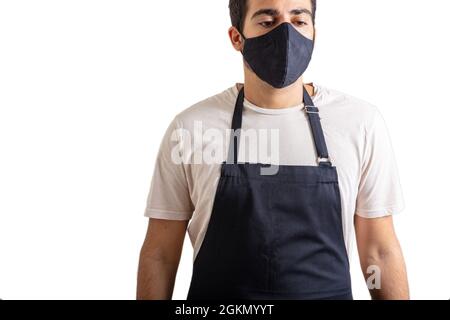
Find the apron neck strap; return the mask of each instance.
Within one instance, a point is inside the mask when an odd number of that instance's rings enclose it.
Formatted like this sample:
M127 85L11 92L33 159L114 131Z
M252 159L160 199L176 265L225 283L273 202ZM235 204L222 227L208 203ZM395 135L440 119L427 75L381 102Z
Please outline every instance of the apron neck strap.
M320 166L330 166L332 165L330 160L319 115L319 109L315 107L313 102L305 87L303 87L303 100L305 107L304 109L307 114L318 158L318 162ZM238 95L236 102L232 121L230 142L227 163L237 163L240 138L240 133L242 125L242 118L244 98L244 87L242 87Z

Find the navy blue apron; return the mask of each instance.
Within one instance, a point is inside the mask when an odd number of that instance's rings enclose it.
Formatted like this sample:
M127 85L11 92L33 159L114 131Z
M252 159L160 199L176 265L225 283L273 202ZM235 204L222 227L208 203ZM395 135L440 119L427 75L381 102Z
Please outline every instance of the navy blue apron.
M330 161L320 121L319 112L305 88L304 101L318 158L318 166L302 166L280 165L276 175L262 175L261 170L269 165L261 164L238 163L239 135L242 123L244 92L242 87L236 102L231 128L237 133L231 136L228 160L221 165L221 174L208 227L202 244L194 262L192 278L187 299L352 299L349 263L343 236L340 195L337 171Z

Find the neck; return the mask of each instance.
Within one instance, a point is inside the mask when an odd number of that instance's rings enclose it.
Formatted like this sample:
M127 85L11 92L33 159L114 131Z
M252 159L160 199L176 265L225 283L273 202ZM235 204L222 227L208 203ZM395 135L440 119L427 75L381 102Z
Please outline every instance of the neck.
M262 108L277 109L292 107L302 104L303 100L303 77L301 77L293 84L285 88L277 89L262 81L254 74L249 70L245 70L245 98L253 104ZM313 86L307 86L308 93L312 96Z

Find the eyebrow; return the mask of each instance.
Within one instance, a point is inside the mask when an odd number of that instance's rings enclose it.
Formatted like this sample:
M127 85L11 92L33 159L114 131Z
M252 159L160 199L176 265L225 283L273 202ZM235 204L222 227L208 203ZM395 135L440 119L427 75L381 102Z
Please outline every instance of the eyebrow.
M257 17L262 15L266 15L274 17L280 15L280 13L277 9L273 9L268 8L264 9L261 9L257 11L252 15L251 19L253 19ZM290 11L290 14L293 15L301 15L301 14L305 13L311 16L312 18L312 14L310 10L302 8L303 9L298 8L300 9L294 9Z

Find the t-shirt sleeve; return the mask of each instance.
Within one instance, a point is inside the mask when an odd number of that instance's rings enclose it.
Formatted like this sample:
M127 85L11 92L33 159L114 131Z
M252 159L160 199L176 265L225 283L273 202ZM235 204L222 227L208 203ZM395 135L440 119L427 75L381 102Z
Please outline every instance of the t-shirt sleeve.
M177 155L182 154L181 150L180 127L176 117L171 123L167 129L160 145L148 195L144 216L152 218L171 220L190 220L194 211L194 207L191 200L186 166Z
M356 214L366 218L374 218L392 215L403 211L405 204L397 166L393 148L387 127L384 119L378 109L374 107L374 116L366 128L365 135L365 144L362 163L361 175L356 204Z

